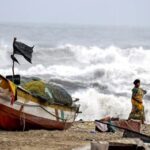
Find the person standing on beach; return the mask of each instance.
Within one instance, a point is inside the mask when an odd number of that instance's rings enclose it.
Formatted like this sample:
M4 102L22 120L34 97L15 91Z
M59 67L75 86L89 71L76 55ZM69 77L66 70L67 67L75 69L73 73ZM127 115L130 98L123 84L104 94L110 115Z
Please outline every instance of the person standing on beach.
M132 96L131 100L132 104L132 108L131 112L129 116L129 119L141 120L143 124L145 120L144 106L143 103L143 97L147 92L141 88L140 87L140 81L141 80L137 79L132 83L134 84L134 88L132 90Z

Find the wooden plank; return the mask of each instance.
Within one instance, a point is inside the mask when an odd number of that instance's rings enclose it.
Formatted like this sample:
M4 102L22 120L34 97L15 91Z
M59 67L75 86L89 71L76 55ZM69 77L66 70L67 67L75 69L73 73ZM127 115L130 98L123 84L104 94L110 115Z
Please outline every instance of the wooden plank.
M144 145L144 144L141 140L137 139L122 139L118 140L105 141L95 142L97 141L91 142L91 150L145 150Z
M117 150L115 149L120 150L144 150L144 145L143 141L142 141L139 139L125 138L118 140L113 140L109 142L109 150Z
M137 138L139 138L146 143L150 143L150 136L145 135L135 131L121 127L114 125L113 125L109 123L104 122L99 120L95 120L98 122L111 126L121 129L126 130L124 131L129 133L127 134L125 134L124 137Z
M126 130L125 130L123 134L123 137L128 138L139 138L146 143L150 143L150 137L146 135L139 133L134 132Z

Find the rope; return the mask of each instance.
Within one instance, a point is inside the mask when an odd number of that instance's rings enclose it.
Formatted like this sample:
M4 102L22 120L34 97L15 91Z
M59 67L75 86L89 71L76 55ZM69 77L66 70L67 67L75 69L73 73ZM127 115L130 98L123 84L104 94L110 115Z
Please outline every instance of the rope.
M24 132L26 123L25 118L25 114L22 110L24 109L25 101L24 104L21 105L21 109L20 114L21 112L20 117L20 122L22 118L23 126L23 130Z
M23 126L23 131L25 131L25 127L26 123L25 118L25 114L23 112L22 114L23 118L22 116Z
M65 122L67 122L67 120L67 119L65 119L61 118L50 112L46 109L40 105L36 105L24 104L24 106L31 107L39 107L54 117L56 117L56 118ZM21 103L16 101L15 104L19 105L23 105ZM68 120L74 119L75 120L77 115L74 117L72 117L68 119Z

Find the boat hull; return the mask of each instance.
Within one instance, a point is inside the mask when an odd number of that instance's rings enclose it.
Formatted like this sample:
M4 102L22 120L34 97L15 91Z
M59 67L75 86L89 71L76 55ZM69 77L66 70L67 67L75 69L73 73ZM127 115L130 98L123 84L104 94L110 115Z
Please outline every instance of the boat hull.
M25 113L20 112L12 108L10 108L4 105L0 104L0 128L4 130L10 130L8 131L19 130L17 131L22 130L39 129L43 129L52 130L56 129L61 130L67 129L73 124L70 122L63 122L52 120L47 119L35 116Z
M18 91L18 99L11 105L10 99L11 99L10 93L6 93L8 92L4 90L0 92L0 129L7 130L22 130L39 129L56 130L54 129L61 130L67 129L71 126L75 119L77 110L74 108L69 107L56 104L50 105L52 104L45 103L41 103L35 98L30 95L25 95L27 94L22 91ZM22 92L24 93L19 93Z

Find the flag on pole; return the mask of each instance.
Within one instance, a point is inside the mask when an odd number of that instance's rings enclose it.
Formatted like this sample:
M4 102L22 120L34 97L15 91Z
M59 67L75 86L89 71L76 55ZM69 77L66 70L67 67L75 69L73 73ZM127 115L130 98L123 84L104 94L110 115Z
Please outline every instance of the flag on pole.
M34 46L32 47L29 46L21 42L19 42L15 40L14 41L13 45L14 53L15 54L22 55L28 62L32 63L32 55Z

